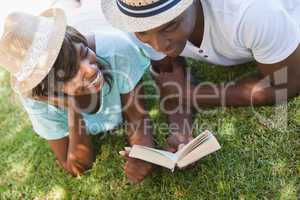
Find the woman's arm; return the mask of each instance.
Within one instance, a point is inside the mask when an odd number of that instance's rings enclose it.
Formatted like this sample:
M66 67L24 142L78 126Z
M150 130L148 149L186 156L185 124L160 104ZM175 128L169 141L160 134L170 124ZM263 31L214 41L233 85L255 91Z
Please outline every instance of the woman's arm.
M72 103L73 106L68 105L68 119L69 133L69 137L57 140L49 140L48 142L56 156L59 163L66 171L75 176L84 174L83 173L91 167L94 160L95 159L90 137L86 133L85 125L81 115L75 111L74 107L74 103Z
M144 94L143 89L139 83L135 88L135 89L127 94L123 94L121 97L122 100L123 114L126 121L126 125L127 135L128 141L131 146L137 144L152 147L154 146L153 138L152 133L152 128L150 122L149 117L145 111L144 102L142 98L141 98ZM127 161L124 167L125 172L127 176L132 182L137 183L143 180L146 175L152 171L153 165L138 159L134 159L127 156Z
M142 88L141 84L138 84L133 91L130 92L121 96L122 102L123 111L123 115L126 121L126 125L127 131L128 141L130 145L139 144L147 146L154 146L152 134L152 130L149 117L147 113L146 112L144 105L144 101L142 98L144 94L143 88Z

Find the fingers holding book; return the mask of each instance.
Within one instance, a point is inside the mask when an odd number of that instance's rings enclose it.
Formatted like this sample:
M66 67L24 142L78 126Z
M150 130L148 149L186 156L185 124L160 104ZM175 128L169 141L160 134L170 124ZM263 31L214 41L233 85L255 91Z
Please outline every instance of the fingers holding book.
M177 147L181 148L174 153L168 151L162 150L144 146L140 145L134 145L130 151L129 158L135 158L149 162L158 165L168 168L173 172L176 167L180 169L186 169L185 167L191 165L200 159L212 153L219 150L221 147L214 135L207 130L200 134L195 138L189 141L186 145L182 145L182 143L178 143Z
M124 151L121 151L118 153L126 159L126 162L124 166L124 171L126 175L130 182L134 183L138 183L142 181L145 177L153 171L154 167L154 165L150 163L139 159L131 158L129 156L131 149L131 147L126 147L125 146Z
M125 147L123 151L119 151L119 154L124 157L127 158L129 158L130 150L131 152L131 147Z

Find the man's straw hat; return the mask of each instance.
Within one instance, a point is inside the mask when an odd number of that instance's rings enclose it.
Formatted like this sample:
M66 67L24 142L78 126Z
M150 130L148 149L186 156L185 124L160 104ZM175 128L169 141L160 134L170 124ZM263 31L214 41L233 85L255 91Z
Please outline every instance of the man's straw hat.
M0 66L3 67L11 73L11 85L14 90L19 93L27 93L39 84L47 75L53 66L61 48L65 34L66 28L66 18L62 9L53 8L45 11L37 17L29 14L19 12L15 12L7 16L5 20L4 31L0 41Z
M103 13L106 18L111 25L117 28L127 32L140 32L149 30L155 28L171 21L177 17L185 11L193 2L193 0L102 0L101 3Z

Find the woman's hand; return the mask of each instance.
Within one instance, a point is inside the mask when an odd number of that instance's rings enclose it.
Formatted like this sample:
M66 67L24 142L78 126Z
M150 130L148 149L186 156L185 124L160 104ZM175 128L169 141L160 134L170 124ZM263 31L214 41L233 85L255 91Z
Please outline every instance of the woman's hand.
M150 163L138 159L132 158L130 158L129 155L131 148L129 147L125 147L125 151L120 151L119 153L126 158L127 161L126 162L124 168L125 173L129 180L134 183L138 183L142 181L147 175L153 171L154 167L154 165Z
M120 151L119 153L127 160L124 167L124 171L129 180L134 183L138 183L142 181L145 177L147 175L152 172L153 168L154 170L154 165L148 162L141 160L129 157L129 152L130 154L131 147L125 147L125 151ZM131 146L132 145L136 144L150 147L154 147L155 146L153 140L152 135L134 134L129 136L128 137L128 142Z

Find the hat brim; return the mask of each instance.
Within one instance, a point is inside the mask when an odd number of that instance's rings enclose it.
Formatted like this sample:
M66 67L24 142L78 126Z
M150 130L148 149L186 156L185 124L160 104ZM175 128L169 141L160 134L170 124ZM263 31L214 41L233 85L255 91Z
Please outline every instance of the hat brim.
M110 24L114 27L126 32L141 32L153 29L167 23L171 21L177 17L184 12L187 8L193 4L193 0L183 0L173 7L168 10L156 15L149 17L131 17L127 15L120 11L117 5L116 0L102 0L101 3L102 11L105 17Z
M41 82L48 74L52 68L57 58L61 48L65 35L66 30L67 22L65 14L63 10L58 8L52 8L47 10L39 15L45 17L53 18L54 22L53 29L50 36L48 40L47 49L47 56L45 61L41 62L36 66L33 72L27 79L22 81L18 81L16 77L12 76L11 79L11 85L14 90L19 93L23 94L27 94Z

